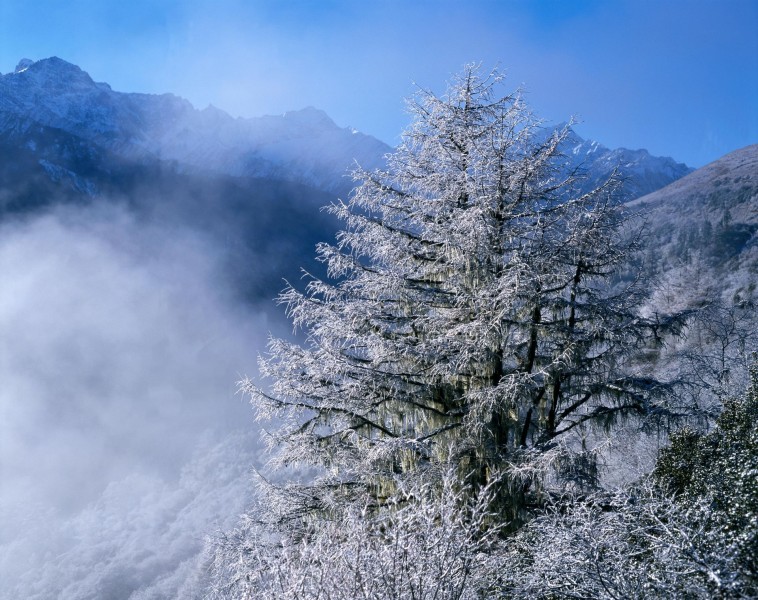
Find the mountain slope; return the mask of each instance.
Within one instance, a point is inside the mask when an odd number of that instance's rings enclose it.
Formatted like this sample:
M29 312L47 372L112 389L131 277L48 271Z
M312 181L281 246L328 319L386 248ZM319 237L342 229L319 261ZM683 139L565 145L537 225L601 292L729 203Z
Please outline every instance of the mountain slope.
M630 207L644 211L650 224L650 239L647 262L669 282L680 281L676 304L681 307L717 299L727 303L753 303L758 300L755 289L758 282L758 145L752 145L731 153L658 191L631 202Z
M568 166L573 169L578 169L588 177L584 187L590 189L600 184L615 173L622 181L620 193L623 200L628 201L653 192L690 173L693 169L668 157L654 157L645 149L633 150L624 148L610 149L597 142L583 139L572 129L561 149L568 160Z
M140 161L152 159L176 161L187 168L199 168L214 173L238 176L278 178L308 184L331 192L342 191L349 186L343 177L356 161L369 169L380 165L383 155L391 149L379 140L347 128L340 128L323 112L313 108L272 116L250 119L234 118L213 106L198 111L187 101L171 94L158 95L114 92L107 83L96 83L80 68L55 57L31 63L22 61L15 73L0 76L0 131L26 132L34 124L57 129L76 136L119 156Z

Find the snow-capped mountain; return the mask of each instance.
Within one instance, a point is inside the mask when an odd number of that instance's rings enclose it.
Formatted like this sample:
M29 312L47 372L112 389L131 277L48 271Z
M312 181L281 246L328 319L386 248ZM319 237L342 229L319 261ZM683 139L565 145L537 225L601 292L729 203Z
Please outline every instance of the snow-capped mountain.
M595 141L582 139L572 128L561 150L568 161L570 168L579 168L587 177L585 188L592 188L604 181L615 172L622 182L620 192L624 200L628 201L653 192L690 173L694 170L683 163L678 163L671 158L653 156L645 149L632 150L624 148L610 149Z
M36 61L22 59L15 72L0 76L0 138L38 153L39 165L53 182L66 182L78 192L96 196L101 181L63 163L74 158L79 162L113 162L112 157L143 165L156 161L168 162L178 171L293 181L332 193L346 195L352 186L348 173L357 164L370 169L382 165L384 155L392 149L377 139L349 128L338 127L323 111L311 107L277 116L235 118L213 106L198 111L188 101L171 94L159 95L115 92L107 83L94 82L82 69L59 58L54 57ZM622 193L626 201L651 192L691 172L690 168L671 159L651 156L646 150L610 149L596 142L583 139L573 131L563 149L572 167L579 167L587 174L589 186L604 180L616 169L624 181ZM63 160L57 160L50 148L45 152L34 147L43 131L48 131L43 137L69 138L52 146L67 148Z
M158 95L116 92L106 83L95 82L84 70L57 57L36 61L22 60L14 72L0 77L0 212L28 212L52 205L88 202L99 199L118 200L212 232L229 245L241 277L249 269L244 258L251 249L255 255L265 248L271 258L256 276L259 294L270 298L281 286L281 276L293 277L301 265L311 265L314 243L332 238L337 225L316 209L348 194L354 182L346 174L357 164L369 169L381 166L390 147L371 136L337 126L324 112L313 108L257 118L235 118L213 106L198 111L188 101L171 94ZM617 168L624 181L623 193L626 200L663 187L691 170L669 158L655 158L643 150L610 149L572 133L563 150L571 166L585 170L589 186L604 180Z
M158 95L116 92L106 83L96 83L80 68L56 57L36 61L22 60L15 72L0 77L0 131L26 132L35 125L56 129L76 136L120 157L140 161L155 159L178 162L181 167L227 175L272 178L295 181L333 192L350 188L349 181L344 176L357 163L368 168L378 167L389 146L372 137L348 128L340 128L322 111L310 107L281 115L247 119L235 118L212 106L202 110L195 109L188 101L171 94Z

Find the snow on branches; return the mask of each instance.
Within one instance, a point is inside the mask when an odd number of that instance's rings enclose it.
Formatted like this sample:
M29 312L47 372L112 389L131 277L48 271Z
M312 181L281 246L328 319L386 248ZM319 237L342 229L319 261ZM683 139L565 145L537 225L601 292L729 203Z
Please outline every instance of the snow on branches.
M301 344L274 338L260 364L261 380L242 383L261 419L275 423L270 439L274 466L305 466L313 475L304 482L268 486L252 526L220 543L226 563L248 565L228 576L249 589L280 589L271 597L304 598L474 598L495 583L473 565L500 560L492 545L500 535L520 529L532 511L557 489L593 487L597 470L587 435L611 431L619 420L669 418L682 412L671 404L671 384L656 380L639 352L655 348L682 327L682 318L640 314L645 294L641 281L618 277L638 243L628 216L615 197L618 182L613 178L588 192L560 150L570 128L545 129L517 92L504 94L502 76L469 66L452 81L444 97L422 90L408 104L414 120L383 171L355 171L357 186L349 199L330 208L346 225L334 244L320 244L317 255L329 267L327 280L312 278L304 290L289 287L279 296L295 326L306 338Z
M344 503L346 494L362 504L367 494L379 505L392 495L396 479L419 477L437 461L460 464L460 474L486 484L489 474L552 447L561 436L591 427L610 427L620 418L666 414L666 385L650 377L633 359L639 348L658 343L665 329L676 329L679 321L644 318L635 310L644 295L636 281L610 292L609 282L635 244L619 231L626 218L613 196L617 183L612 180L589 192L578 193L581 174L567 170L559 148L569 129L545 130L517 93L501 95L502 79L496 72L483 77L473 65L455 78L443 98L423 90L409 104L414 120L384 171L355 173L358 184L349 202L331 208L346 224L335 245L322 244L317 251L329 269L330 281L312 280L304 292L290 287L280 296L295 326L308 336L304 346L274 339L261 365L261 375L272 382L269 390L249 381L244 384L261 418L280 417L284 423L274 436L278 464L304 463L322 469L322 476L310 486L319 510ZM508 519L517 519L531 485L528 481L500 495L514 506Z

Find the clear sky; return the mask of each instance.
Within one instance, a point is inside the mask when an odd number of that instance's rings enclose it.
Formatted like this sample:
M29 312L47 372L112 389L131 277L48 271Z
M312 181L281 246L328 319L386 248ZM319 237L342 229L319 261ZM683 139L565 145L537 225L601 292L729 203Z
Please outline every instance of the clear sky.
M352 126L394 145L408 121L403 101L418 85L440 91L451 74L470 61L503 68L514 88L523 84L536 113L555 123L574 115L582 119L577 132L611 147L645 148L697 167L745 145L758 142L758 0L108 0L0 0L0 72L12 71L20 58L39 59L54 55L74 63L119 91L174 92L201 108L211 103L238 117L277 114L311 105L325 110L340 126Z

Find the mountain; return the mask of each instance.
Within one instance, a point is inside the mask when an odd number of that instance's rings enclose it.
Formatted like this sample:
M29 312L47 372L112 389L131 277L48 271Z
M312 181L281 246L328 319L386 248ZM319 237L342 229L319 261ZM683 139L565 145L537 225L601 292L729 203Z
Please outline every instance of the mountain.
M622 182L620 193L623 200L628 201L653 192L690 173L694 170L683 163L678 163L671 158L653 156L645 149L633 150L624 148L610 149L597 142L583 139L572 128L561 148L570 169L578 169L588 177L583 188L590 189L606 180L615 172Z
M229 267L239 281L255 280L256 284L245 283L247 295L270 298L282 287L281 278L297 278L300 265L318 273L322 266L313 262L314 243L333 238L337 223L317 209L349 194L353 182L346 175L356 163L369 169L381 166L390 147L373 137L336 125L324 112L313 108L251 119L235 118L212 106L200 111L174 94L158 95L116 92L106 83L95 82L84 70L57 57L37 61L21 60L15 72L0 76L0 213L34 213L52 205L122 202L142 212L203 230L221 239L228 249ZM572 167L586 171L589 186L606 179L617 165L624 180L623 194L626 200L656 189L689 172L688 168L669 159L652 157L645 151L611 150L572 133L563 150ZM263 251L268 252L268 261L251 261ZM254 263L255 277L248 276Z
M193 228L217 240L225 249L229 271L248 297L271 299L283 287L282 278L298 278L301 266L321 273L313 258L315 243L332 238L337 225L333 218L317 209L348 193L352 183L345 175L358 161L370 169L379 165L389 147L374 138L335 125L324 112L309 108L276 117L237 120L217 109L195 110L190 103L173 95L126 94L113 91L108 84L94 82L85 71L58 58L21 62L15 73L0 76L0 214L33 214L55 206L122 203L153 221Z
M729 305L752 304L758 302L758 145L752 145L731 153L699 169L666 187L631 202L628 206L645 214L650 229L646 263L667 282L671 297L666 304L681 308L717 300Z
M378 140L349 128L340 128L322 111L310 108L274 116L246 119L233 117L213 106L198 111L187 101L172 94L158 95L116 92L106 83L96 83L80 68L56 57L33 62L24 59L13 73L0 76L0 132L21 136L40 127L60 131L86 141L101 150L122 158L144 163L151 160L176 161L184 170L198 170L224 175L273 178L301 183L331 192L342 192L351 186L344 176L356 162L367 168L378 167L390 147Z
M348 194L352 182L344 176L356 163L369 169L382 165L384 155L392 149L379 140L349 128L340 128L322 111L311 107L277 116L253 118L235 118L212 106L197 111L188 101L171 94L158 95L116 92L106 83L97 83L82 69L59 58L53 57L34 62L23 58L15 72L0 77L0 134L7 142L9 137L34 151L34 137L52 129L54 136L68 135L84 141L95 154L102 153L143 164L152 160L175 163L180 170L193 171L201 170L213 174L286 180L304 184L332 193ZM632 199L656 190L690 172L690 168L669 158L652 157L646 150L609 149L596 142L584 140L573 131L562 149L573 167L582 168L589 177L588 185L604 180L616 169L624 180L623 193L625 199ZM96 182L46 157L41 165L53 180L70 180L74 188L89 194L97 193ZM76 142L55 142L70 151Z
M115 92L108 84L95 82L84 70L57 57L35 61L23 59L14 72L0 76L0 214L33 213L53 205L122 202L146 214L199 229L222 240L228 249L229 267L239 281L249 280L250 264L255 263L255 290L247 283L247 295L271 298L281 287L281 277L298 277L299 265L321 273L312 256L315 242L332 239L338 224L317 209L349 194L353 182L346 175L356 163L369 169L381 166L390 147L373 137L336 125L324 112L313 108L250 119L235 118L212 106L200 111L174 94L157 95ZM653 157L646 150L611 149L571 131L562 148L568 167L586 174L586 188L599 184L615 172L622 178L621 196L628 201L658 189L693 171L669 158ZM265 263L250 260L264 250L270 256Z

